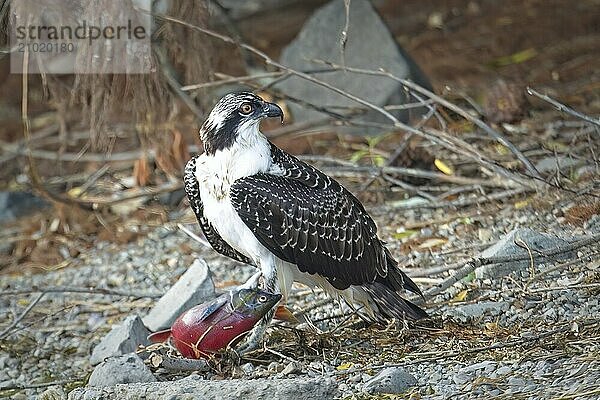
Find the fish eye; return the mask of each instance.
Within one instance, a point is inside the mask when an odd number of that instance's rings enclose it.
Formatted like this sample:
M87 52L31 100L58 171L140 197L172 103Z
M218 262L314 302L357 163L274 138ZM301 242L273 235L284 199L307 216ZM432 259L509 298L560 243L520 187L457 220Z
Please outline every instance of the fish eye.
M242 114L246 115L250 114L253 110L253 107L251 103L247 102L243 103L242 103L239 109Z
M259 302L263 303L267 301L267 296L263 295L261 295L261 297L260 295L258 299L259 301Z

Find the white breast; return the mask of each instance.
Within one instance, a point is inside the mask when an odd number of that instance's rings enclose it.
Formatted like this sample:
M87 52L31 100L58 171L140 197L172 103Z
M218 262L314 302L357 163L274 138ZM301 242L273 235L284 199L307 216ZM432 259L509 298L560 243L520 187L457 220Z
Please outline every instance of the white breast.
M270 145L264 136L254 127L255 131L242 136L230 148L218 151L213 156L204 154L197 159L196 172L196 177L199 183L200 197L204 207L204 216L230 246L248 257L260 267L260 261L267 257L271 257L271 253L260 244L252 232L243 222L231 204L229 193L231 185L238 179L258 173L269 171L271 166Z

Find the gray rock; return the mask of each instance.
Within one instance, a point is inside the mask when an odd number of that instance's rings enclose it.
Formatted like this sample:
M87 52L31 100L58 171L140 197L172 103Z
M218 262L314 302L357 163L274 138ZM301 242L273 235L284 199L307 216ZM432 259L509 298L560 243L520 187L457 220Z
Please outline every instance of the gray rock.
M344 0L334 0L319 9L309 18L296 38L282 51L281 63L297 70L307 71L328 68L322 64L315 63L314 60L323 60L352 67L373 70L383 69L398 77L412 80L430 89L430 85L422 72L406 53L399 47L386 25L368 0L353 0L350 4L350 22L343 60L341 55L340 38L346 22ZM312 76L379 106L411 102L400 84L387 77L359 74L346 71L316 73ZM333 91L293 75L275 86L284 93L321 107L329 108L333 105L340 106L357 107L359 104ZM290 103L289 105L294 121L298 122L319 120L328 117L325 113ZM361 120L376 122L389 122L385 117L375 111L360 115ZM370 134L377 134L379 129L361 128L349 128L351 133ZM397 114L400 119L407 120L407 115ZM335 109L336 112L347 113L344 109Z
M450 308L446 312L446 316L458 320L462 322L466 322L472 319L476 319L487 315L490 316L496 316L500 314L504 311L508 310L509 306L509 302L504 302L484 301L484 302L462 305Z
M129 399L143 398L147 400L170 399L180 399L219 400L227 399L236 400L256 399L285 400L292 399L296 400L333 399L339 395L336 382L332 379L327 378L259 379L247 380L243 379L221 380L205 380L195 374L179 380L166 382L138 383L101 388L82 388L76 389L69 393L69 400L88 400L114 398Z
M127 383L150 382L156 381L150 370L136 354L127 354L122 356L109 358L97 366L90 376L88 386L97 387L104 387Z
M489 360L465 366L459 370L452 377L453 382L457 385L464 385L480 376L490 376L496 370L497 366L497 362Z
M169 371L175 372L196 371L205 371L209 370L209 367L207 361L203 359L197 359L177 358L165 356L162 360L160 366L164 368Z
M62 400L67 399L67 395L63 388L58 386L56 387L52 387L47 389L43 392L42 392L38 398L38 400Z
M459 371L459 373L473 374L477 373L481 371L487 373L491 372L496 369L497 365L496 361L488 360L466 366Z
M236 0L220 0L219 4L227 10L227 14L231 19L236 20L247 18L255 14L268 10L272 10L277 7L283 8L295 1L293 0L246 0L242 1ZM209 10L215 12L217 9L213 10L214 2L208 2Z
M156 304L143 319L144 324L152 331L156 331L169 328L179 315L193 306L200 304L215 296L215 290L210 271L205 261L201 259L196 259L190 267Z
M110 332L106 335L94 349L90 358L90 362L93 366L98 364L108 357L112 357L134 352L139 345L146 345L150 343L147 339L150 332L144 325L141 319L137 315L133 315L126 318L121 324L114 326Z
M13 221L17 218L28 214L35 211L49 206L49 204L41 198L29 192L17 191L0 191L0 222L8 222Z
M554 320L556 319L557 313L556 309L552 308L547 309L542 315L548 320Z
M528 245L535 257L536 251L541 251L558 246L567 244L566 240L540 233L528 228L516 228L495 244L481 253L480 258L486 258L502 256L521 255L528 256L527 250L515 244L515 239L519 243L523 242ZM506 262L501 264L493 264L481 266L474 271L477 279L494 278L504 276L516 271L527 271L530 264L529 258L521 261ZM555 259L560 260L565 260L571 258L574 253L568 252L556 256Z
M240 366L241 369L246 376L251 376L255 370L253 364L249 363L245 363Z
M558 170L568 175L570 170L572 170L576 167L582 165L584 161L571 158L567 157L545 157L535 164L535 168L540 172L555 172Z
M281 372L281 374L285 376L300 371L296 362L292 361L287 365L285 367Z
M507 382L509 386L510 385L513 386L522 387L526 385L526 381L524 379L516 377L510 377Z
M417 379L402 368L398 367L388 367L383 370L364 384L363 389L366 392L370 394L380 393L389 394L402 394L418 384Z
M457 385L463 385L468 382L472 380L472 375L467 373L461 372L459 372L452 376L452 378L453 382Z
M496 373L499 375L504 375L508 374L512 372L512 368L508 366L502 366L496 370Z

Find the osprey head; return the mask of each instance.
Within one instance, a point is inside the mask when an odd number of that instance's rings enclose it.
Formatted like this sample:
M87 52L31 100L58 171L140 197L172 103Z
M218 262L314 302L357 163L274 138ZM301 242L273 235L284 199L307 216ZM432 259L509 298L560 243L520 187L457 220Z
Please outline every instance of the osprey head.
M200 136L204 145L205 152L209 154L213 154L217 151L231 147L239 137L242 140L250 140L258 134L258 127L261 120L268 117L280 117L283 122L283 112L279 106L273 103L267 102L255 94L248 92L229 93L219 100L200 129Z

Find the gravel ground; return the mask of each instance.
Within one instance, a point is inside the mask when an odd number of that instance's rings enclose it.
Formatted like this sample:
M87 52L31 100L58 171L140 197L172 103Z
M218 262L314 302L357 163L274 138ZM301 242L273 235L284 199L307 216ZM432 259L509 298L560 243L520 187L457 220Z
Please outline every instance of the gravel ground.
M237 368L218 368L204 375L209 379L308 376L331 376L337 380L343 398L366 398L363 387L384 365L399 365L419 382L402 395L407 398L445 399L450 398L600 398L600 262L600 245L596 243L576 250L568 261L551 261L492 279L475 279L473 273L428 302L427 309L433 320L411 326L366 327L344 307L326 300L322 293L299 287L291 298L291 307L299 316L305 312L309 319L294 327L280 321L270 330L268 348ZM135 242L124 245L101 243L89 253L82 254L67 268L47 273L3 276L0 285L0 326L2 331L32 303L34 308L0 343L0 397L33 398L47 390L46 394L63 394L84 384L92 370L88 360L92 349L111 326L131 314L143 315L159 295L165 292L197 257L204 258L212 270L218 289L248 278L254 270L219 256L189 239L173 221L142 236ZM382 207L371 210L394 254L405 254L408 261L421 268L431 268L472 257L517 226L526 226L538 231L570 239L599 232L600 220L597 215L578 227L566 224L560 207L549 207L547 212L533 201L525 207L491 205L459 211L419 209L404 211ZM10 291L27 290L35 286L45 288L57 286L104 288L132 294L128 296L61 291L45 294L39 299L39 293L5 295ZM423 288L436 284L455 271L451 270L416 279ZM159 370L156 375L162 380L175 377ZM411 235L399 234L407 228L415 232Z

